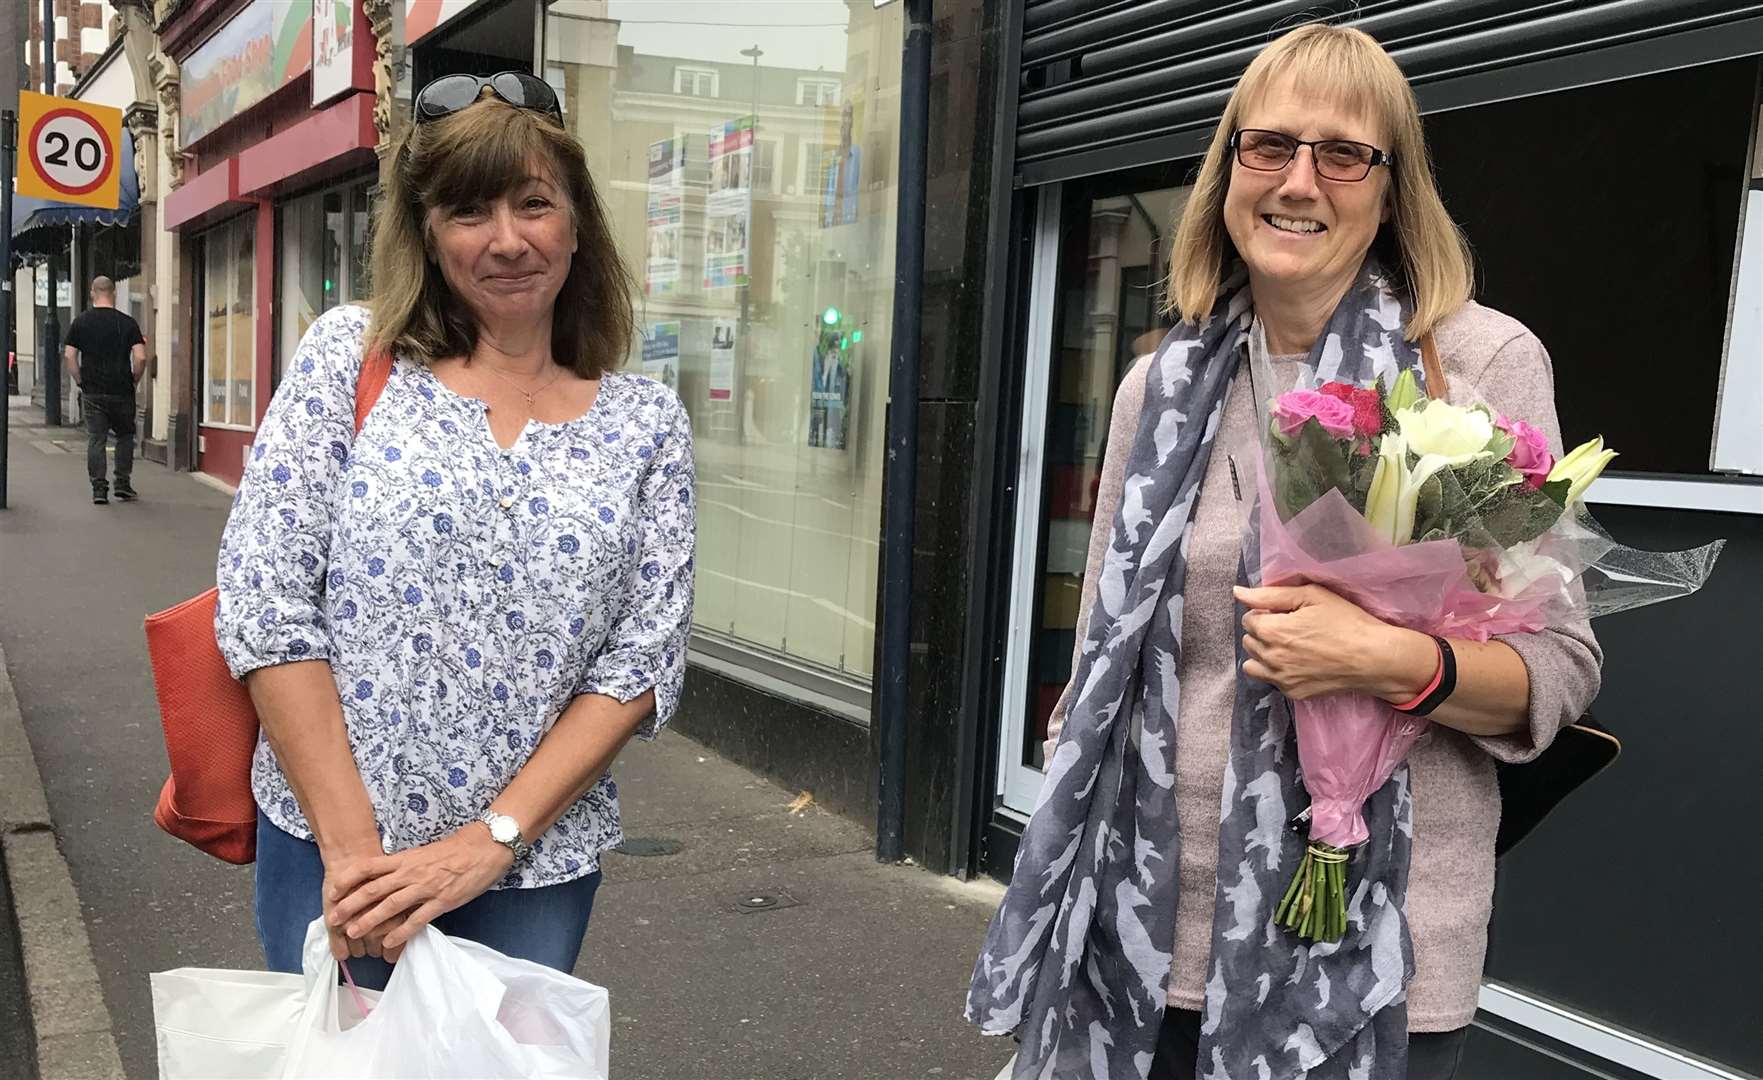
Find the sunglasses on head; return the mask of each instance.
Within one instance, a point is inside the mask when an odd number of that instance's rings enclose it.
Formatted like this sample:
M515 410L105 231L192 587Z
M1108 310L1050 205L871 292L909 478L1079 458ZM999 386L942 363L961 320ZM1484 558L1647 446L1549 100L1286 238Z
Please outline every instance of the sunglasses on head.
M542 113L562 122L562 108L552 87L543 80L527 72L505 71L486 77L464 74L448 75L431 81L417 95L414 102L414 118L417 123L429 122L457 113L478 101L487 86L495 97L514 107Z

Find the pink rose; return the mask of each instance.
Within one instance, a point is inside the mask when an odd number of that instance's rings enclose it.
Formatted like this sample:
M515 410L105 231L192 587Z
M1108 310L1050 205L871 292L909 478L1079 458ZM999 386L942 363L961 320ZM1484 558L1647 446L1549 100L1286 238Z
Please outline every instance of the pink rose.
M1514 438L1514 446L1507 458L1508 464L1525 477L1527 483L1533 490L1541 487L1556 464L1549 450L1546 436L1533 426L1523 421L1512 420L1500 415L1496 420L1497 426Z
M1327 434L1336 439L1349 439L1354 433L1355 410L1349 402L1312 390L1295 390L1282 395L1274 401L1272 413L1282 435L1293 437L1309 419L1315 419Z

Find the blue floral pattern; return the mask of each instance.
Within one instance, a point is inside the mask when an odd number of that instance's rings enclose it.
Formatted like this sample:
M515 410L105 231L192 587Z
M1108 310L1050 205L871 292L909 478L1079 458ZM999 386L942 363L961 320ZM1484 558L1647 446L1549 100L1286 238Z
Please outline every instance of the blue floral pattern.
M425 366L401 358L359 436L351 431L367 310L347 305L322 315L306 334L260 427L220 548L217 640L234 675L295 660L327 659L333 669L350 741L389 853L435 841L474 819L506 787L562 711L580 694L601 694L627 702L653 689L657 708L637 734L652 740L679 703L692 605L695 504L690 422L675 393L636 374L608 372L589 413L565 424L531 423L508 451L493 441L484 403L452 393ZM547 831L498 887L542 887L596 871L599 854L622 840L615 783L608 774ZM260 740L253 771L255 798L275 825L303 839L312 835L267 742Z

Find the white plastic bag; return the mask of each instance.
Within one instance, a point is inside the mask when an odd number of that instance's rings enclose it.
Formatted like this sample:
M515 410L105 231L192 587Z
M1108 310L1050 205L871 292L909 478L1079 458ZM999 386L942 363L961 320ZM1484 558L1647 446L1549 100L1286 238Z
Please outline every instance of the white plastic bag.
M233 1080L280 1077L306 1006L305 979L300 974L185 968L150 975L161 1080ZM379 993L363 991L370 1004L379 1000Z
M382 995L362 992L371 1010L364 1019L348 989L337 987L338 970L321 921L307 930L303 976L185 969L152 976L162 1080L280 1080L429 1078L433 1080L504 1077L537 1080L607 1080L610 1025L606 990L535 963L510 958L480 944L447 937L430 926L408 944Z

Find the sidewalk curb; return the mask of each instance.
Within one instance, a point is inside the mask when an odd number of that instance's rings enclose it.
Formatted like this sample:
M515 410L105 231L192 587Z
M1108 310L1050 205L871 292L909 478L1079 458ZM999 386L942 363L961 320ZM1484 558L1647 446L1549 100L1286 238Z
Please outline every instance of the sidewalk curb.
M0 842L13 899L34 1031L38 1075L48 1080L123 1080L124 1074L70 869L57 844L42 780L26 734L3 652L0 648Z

